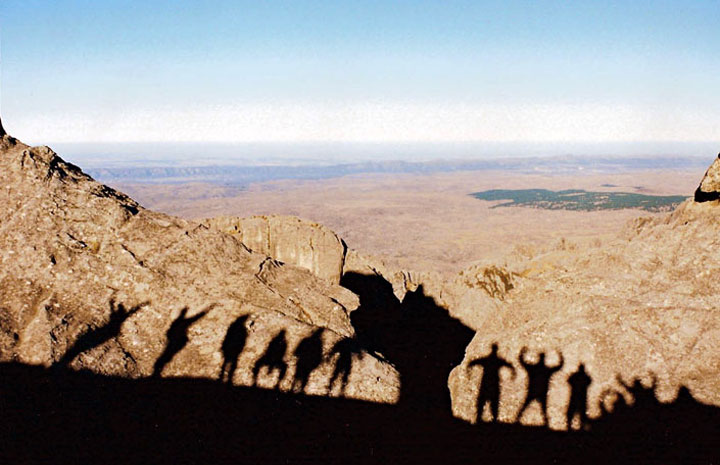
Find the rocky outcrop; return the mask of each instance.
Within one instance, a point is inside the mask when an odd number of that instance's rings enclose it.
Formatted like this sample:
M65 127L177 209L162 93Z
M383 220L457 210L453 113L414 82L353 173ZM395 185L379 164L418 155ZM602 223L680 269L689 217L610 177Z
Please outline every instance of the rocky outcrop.
M270 259L267 254L253 252L235 235L224 233L203 225L146 210L125 195L96 182L46 147L29 147L5 135L0 140L0 318L0 360L46 365L61 363L105 374L140 377L152 374L217 378L221 375L227 352L239 354L232 382L290 389L302 370L307 393L327 394L334 369L333 346L356 335L349 319L359 300L353 293L302 268ZM399 377L392 365L359 350L352 354L352 369L343 395L385 402L396 401L399 391ZM312 345L313 363L299 363L308 344ZM269 368L287 364L286 375L281 379ZM284 351L267 355L271 348L285 347ZM331 393L341 395L337 385Z
M209 227L235 236L253 251L270 256L277 260L306 269L326 281L338 284L342 273L346 248L344 242L333 232L324 226L294 217L286 216L255 216L247 218L219 217L206 220L202 223Z
M694 195L694 200L697 202L701 202L712 201L720 199L720 153L717 158L707 171L704 176Z
M470 290L450 308L451 312L467 315L462 319L478 331L467 349L463 363L454 369L449 380L455 415L469 421L488 420L489 411L479 412L476 403L483 374L482 368L471 367L472 361L488 356L494 343L499 345L498 355L514 366L518 375L513 378L511 370L501 370L500 419L507 422L516 421L527 395L529 379L519 360L520 349L527 347L527 360L534 364L544 352L547 366L556 366L563 359L562 369L550 378L548 393L549 425L555 429L565 429L571 389L568 379L583 364L592 380L589 389L588 413L594 418L620 398L631 404L635 397L621 382L628 385L638 378L646 388L657 378L656 388L650 392L664 403L673 400L682 386L688 387L694 396L703 402L720 405L720 308L716 300L720 292L720 249L716 246L720 220L717 204L687 201L672 213L663 217L634 221L621 237L608 243L580 250L562 246L513 265L512 288L504 285L504 292L494 296L483 285ZM543 424L540 406L532 404L519 420L524 424ZM500 290L505 280L495 280Z
M348 248L343 269L343 274L355 273L380 276L392 285L393 294L402 302L408 292L415 292L419 286L423 286L425 294L432 297L441 304L441 291L444 279L439 273L429 272L420 272L401 269L387 264L382 258L362 253Z

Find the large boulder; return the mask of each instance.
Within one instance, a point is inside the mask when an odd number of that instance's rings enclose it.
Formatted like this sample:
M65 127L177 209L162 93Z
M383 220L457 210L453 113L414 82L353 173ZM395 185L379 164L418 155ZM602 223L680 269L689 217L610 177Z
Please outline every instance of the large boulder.
M345 258L346 247L344 243L334 232L319 224L289 216L276 216L255 216L247 218L221 217L207 219L203 223L209 227L235 236L254 252L262 253L282 262L291 264L308 270L318 277L335 284L339 283Z

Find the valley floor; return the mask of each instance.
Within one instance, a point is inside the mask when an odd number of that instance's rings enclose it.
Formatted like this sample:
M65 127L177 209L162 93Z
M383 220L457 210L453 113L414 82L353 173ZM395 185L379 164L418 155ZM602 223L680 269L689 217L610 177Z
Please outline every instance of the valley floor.
M277 181L251 185L247 190L203 184L156 185L142 184L120 184L116 186L149 208L188 218L202 218L216 216L293 215L326 225L344 239L350 248L366 253L387 258L391 265L404 269L454 273L479 261L503 262L518 254L527 258L549 247L555 247L564 240L571 246L578 247L614 236L634 217L658 215L635 209L597 211L553 211L522 207L490 208L498 203L475 199L468 194L489 189L584 189L592 191L625 192L659 195L683 195L689 197L697 186L699 172L694 169L685 171L652 170L610 174L577 173L572 175L526 174L515 172L473 171L435 174L361 175L310 181Z

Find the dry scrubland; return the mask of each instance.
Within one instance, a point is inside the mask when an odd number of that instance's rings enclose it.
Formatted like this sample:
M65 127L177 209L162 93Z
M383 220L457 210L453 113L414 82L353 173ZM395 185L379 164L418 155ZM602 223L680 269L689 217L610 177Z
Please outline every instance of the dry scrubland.
M503 262L511 255L531 256L565 239L571 247L581 247L585 244L601 242L615 235L630 220L637 217L663 215L634 210L585 212L553 211L525 208L491 208L494 203L473 199L468 193L491 189L514 189L543 188L555 190L575 188L597 191L633 192L662 195L690 195L697 185L698 170L678 171L657 170L612 174L543 175L481 171L426 175L362 175L315 181L281 181L253 184L245 191L204 184L164 185L123 184L116 186L149 208L192 219L224 215L245 217L255 215L293 215L320 223L335 231L354 250L385 257L389 263L404 269L456 272L479 261Z

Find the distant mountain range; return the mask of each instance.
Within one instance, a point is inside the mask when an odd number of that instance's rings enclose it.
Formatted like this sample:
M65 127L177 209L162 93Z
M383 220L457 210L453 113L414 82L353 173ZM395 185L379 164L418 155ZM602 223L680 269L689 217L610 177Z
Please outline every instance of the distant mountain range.
M158 183L208 182L243 186L251 183L285 179L322 179L361 174L428 174L445 172L498 170L525 173L546 173L569 174L577 172L603 173L650 169L701 169L708 165L705 157L552 157L546 158L534 157L475 160L453 160L424 162L390 161L295 166L289 165L252 165L180 166L95 168L88 170L90 175L104 182L116 181Z

